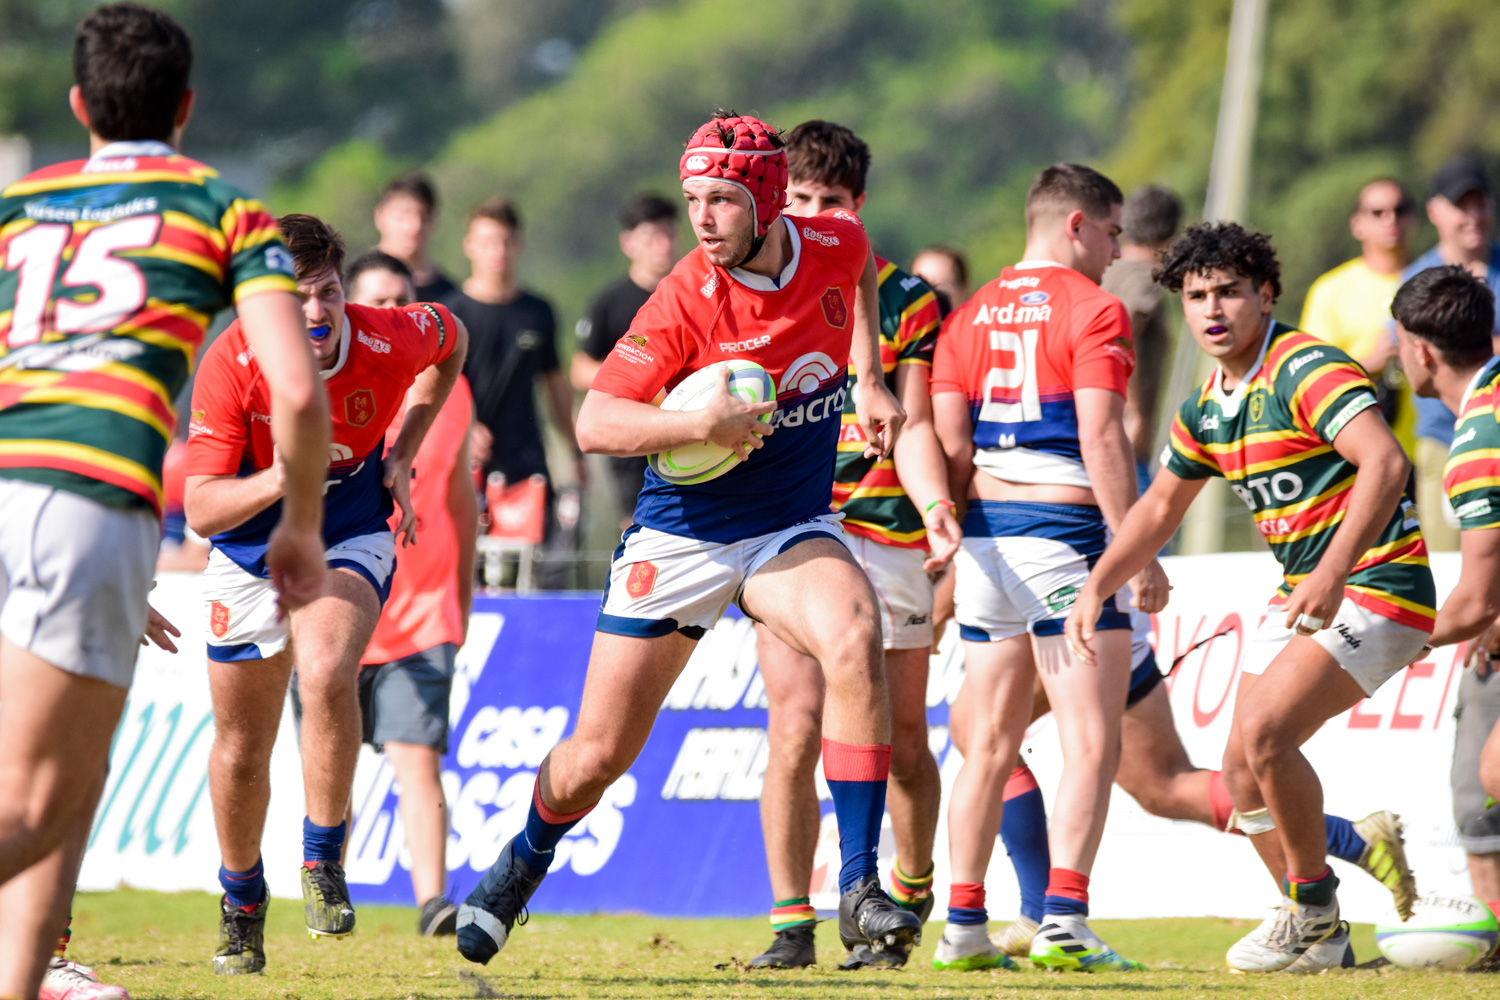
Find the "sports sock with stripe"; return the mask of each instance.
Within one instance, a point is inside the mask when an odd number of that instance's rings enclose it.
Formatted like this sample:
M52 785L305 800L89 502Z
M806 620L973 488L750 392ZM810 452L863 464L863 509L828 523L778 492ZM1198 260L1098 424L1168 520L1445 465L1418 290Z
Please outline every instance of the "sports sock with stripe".
M318 861L340 862L348 822L341 822L335 826L320 826L305 816L303 827L303 842L304 866L310 867Z
M987 916L984 882L964 883L954 882L950 886L948 913L947 922L959 925L969 925L986 924Z
M931 894L935 864L929 864L925 875L914 877L906 874L898 857L892 871L891 890L890 895L899 905L906 909L915 909Z
M532 802L522 834L515 840L513 849L514 855L524 861L528 869L534 876L545 873L551 864L556 846L567 833L593 809L593 805L571 814L558 813L547 805L541 798L539 782L534 787Z
M1050 868L1044 905L1045 915L1067 915L1088 917L1088 890L1090 877L1074 870L1062 868Z
M882 819L884 814L891 749L890 745L855 745L824 738L822 742L824 774L833 800L840 840L841 864L839 879L840 893L846 892L865 878L876 873L877 852Z
M1340 881L1330 867L1325 865L1324 871L1318 876L1312 879L1299 879L1288 873L1284 880L1283 885L1285 895L1298 905L1319 908L1327 907L1333 903L1335 890Z
M71 925L72 915L70 906L69 916L54 952L54 956L58 958L65 958L66 949L71 939Z
M221 865L219 876L220 883L230 904L239 907L247 912L254 909L266 896L266 884L264 879L262 858L257 858L256 864L246 871L231 871Z
M1034 776L1028 767L1021 765L1013 770L1004 788L1004 808L1000 830L1000 835L1017 876L1021 896L1020 913L1035 921L1041 920L1050 866L1050 853L1044 800Z
M803 896L776 901L771 909L770 918L773 932L778 933L798 927L813 927L816 923L816 914L809 897Z

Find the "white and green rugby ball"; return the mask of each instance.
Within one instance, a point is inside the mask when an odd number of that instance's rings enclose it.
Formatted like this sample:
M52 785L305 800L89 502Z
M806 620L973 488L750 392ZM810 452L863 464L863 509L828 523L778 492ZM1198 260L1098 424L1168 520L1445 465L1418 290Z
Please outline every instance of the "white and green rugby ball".
M727 367L730 373L729 392L735 397L749 403L774 402L776 396L774 384L767 371L755 362L736 359L716 363L692 373L670 392L661 405L663 410L692 411L704 408L717 389L721 369ZM722 476L742 461L733 450L710 442L698 442L651 455L648 461L654 472L664 480L677 485L690 485L706 482ZM771 423L774 411L761 416L761 422Z
M1500 936L1500 923L1485 903L1473 896L1425 895L1416 900L1411 919L1405 922L1385 922L1375 925L1376 940L1381 953L1396 966L1414 969L1428 968L1459 970L1469 967L1494 952Z

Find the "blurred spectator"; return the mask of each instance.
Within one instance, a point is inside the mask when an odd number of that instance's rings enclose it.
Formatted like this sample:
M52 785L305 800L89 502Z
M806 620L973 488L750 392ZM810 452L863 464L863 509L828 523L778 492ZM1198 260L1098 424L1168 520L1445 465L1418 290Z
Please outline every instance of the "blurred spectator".
M1410 240L1415 223L1415 202L1400 181L1380 177L1362 186L1349 224L1351 233L1361 246L1361 254L1319 277L1308 291L1299 327L1344 351L1363 366L1375 384L1382 411L1408 454L1415 457L1415 413L1412 396L1394 360L1396 344L1389 331L1390 303L1401 282L1401 273L1411 261Z
M429 240L436 221L437 196L429 179L422 173L409 173L390 181L382 191L374 208L374 224L380 237L376 248L404 262L411 271L417 301L441 302L457 289L428 257Z
M476 433L471 439L474 456L486 475L499 472L507 483L517 483L533 475L548 476L541 426L534 398L539 382L555 425L572 451L579 485L587 481L582 452L578 449L573 422L573 393L557 356L555 315L550 303L521 287L518 266L524 247L521 221L513 203L501 197L481 202L470 213L462 248L471 265L471 276L444 303L469 326L470 344L464 371L476 403ZM547 536L540 574L539 585L549 590L561 586L568 566L552 542L558 526L549 479Z
M1101 286L1124 301L1130 315L1136 363L1128 382L1124 418L1136 462L1138 489L1143 493L1148 486L1156 436L1156 416L1169 340L1167 308L1162 289L1151 278L1157 255L1177 234L1183 211L1180 199L1170 190L1157 186L1145 186L1132 191L1122 210L1121 256L1106 269Z
M944 315L966 302L970 295L968 268L963 254L957 250L943 245L930 245L918 251L913 259L910 270L912 274L923 279L936 292L941 310Z
M1494 200L1483 166L1471 157L1457 157L1444 164L1434 175L1426 212L1438 235L1438 244L1415 261L1400 275L1403 282L1423 270L1444 264L1460 264L1485 281L1500 298L1500 246L1494 242ZM1422 529L1430 550L1451 551L1458 547L1458 526L1442 488L1442 476L1452 439L1455 415L1437 398L1415 399L1417 416L1417 500Z
M678 211L676 204L654 194L642 193L629 198L620 209L620 248L631 264L627 274L599 293L577 326L578 349L573 355L570 372L573 389L586 393L601 364L619 338L627 332L635 315L677 261ZM645 456L607 458L615 487L622 531L632 520L635 502L642 487L647 460Z
M363 659L358 683L365 741L383 753L395 772L415 899L421 908L417 928L423 935L450 934L455 931L456 907L445 898L448 812L440 774L441 757L447 751L449 702L456 651L463 644L472 599L478 518L477 499L469 472L467 439L474 408L467 383L460 377L420 446L414 466L411 498L418 522L417 544L401 550L390 593ZM408 304L413 294L409 272L401 261L376 250L358 257L348 268L349 302L385 308ZM387 445L393 443L404 415L404 405L387 434Z

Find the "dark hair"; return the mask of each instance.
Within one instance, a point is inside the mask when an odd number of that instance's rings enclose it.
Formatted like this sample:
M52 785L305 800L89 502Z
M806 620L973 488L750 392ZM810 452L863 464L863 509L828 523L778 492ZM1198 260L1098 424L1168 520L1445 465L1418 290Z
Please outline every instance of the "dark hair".
M643 224L667 221L675 223L678 217L678 209L675 203L653 193L642 192L633 195L622 204L618 212L618 219L622 232L632 230Z
M393 197L402 196L413 198L421 204L429 217L437 210L437 199L435 190L429 177L423 172L409 172L393 179L384 186L376 200L376 208L381 207Z
M949 246L940 244L932 244L922 248L912 257L912 264L915 264L916 259L924 255L934 255L945 256L952 262L960 284L967 286L969 279L969 273L966 260L962 252Z
M1123 204L1123 194L1114 182L1094 169L1084 165L1069 163L1058 163L1045 168L1035 178L1026 196L1025 209L1026 224L1029 229L1041 215L1049 211L1060 211L1064 213L1077 209L1093 220L1109 216L1112 205Z
M185 31L166 14L134 3L119 3L97 8L78 25L73 52L73 70L90 122L90 131L104 140L168 140L173 132L176 117L187 90L193 55L192 43Z
M1191 226L1162 253L1152 275L1154 281L1173 292L1180 292L1187 274L1206 276L1216 270L1233 273L1252 280L1258 289L1264 282L1271 282L1274 300L1281 296L1280 266L1268 235L1248 230L1234 222L1207 222Z
M785 145L785 141L781 132L773 127L770 123L762 120L767 136L773 147L782 149ZM716 107L709 119L709 123L726 119L741 117L736 110ZM718 130L722 145L726 148L733 147L734 133L732 128L720 126ZM696 129L692 135L697 134Z
M1495 325L1495 297L1489 286L1461 265L1444 265L1423 270L1404 283L1396 293L1391 305L1391 313L1408 332L1431 343L1449 365L1461 370L1482 363L1493 354L1492 338Z
M847 127L823 120L810 120L797 126L787 136L788 176L793 184L800 180L845 187L857 198L865 192L866 178L871 161L870 148Z
M1396 208L1399 214L1411 213L1415 208L1415 200L1406 185L1398 179L1389 175L1382 175L1370 179L1360 186L1356 193L1353 212L1357 213L1362 210L1363 206L1362 202L1363 194L1369 187L1379 184L1388 184L1397 188L1399 196Z
M414 283L413 275L408 265L398 258L377 248L366 251L350 262L345 274L345 286L352 289L359 276L368 271L387 271L401 276Z
M1123 235L1132 243L1149 247L1164 243L1175 235L1181 222L1183 204L1175 193L1163 186L1149 185L1133 190L1124 203L1122 214Z
M517 233L522 231L522 225L519 213L511 200L501 197L494 197L478 203L469 213L467 220L467 226L479 219L486 219L494 222Z
M336 276L342 274L345 255L344 240L330 224L314 216L303 214L288 214L277 219L277 227L287 248L293 259L297 278L301 280L319 273L326 268L331 268Z

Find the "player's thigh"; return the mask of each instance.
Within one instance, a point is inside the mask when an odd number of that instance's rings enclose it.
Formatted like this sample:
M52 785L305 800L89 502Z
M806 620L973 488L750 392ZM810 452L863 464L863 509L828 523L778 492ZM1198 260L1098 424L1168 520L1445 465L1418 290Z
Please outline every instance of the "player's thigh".
M747 574L740 602L746 613L767 625L774 633L795 648L819 659L826 669L833 659L842 659L855 646L878 639L875 599L870 583L843 543L832 534L822 533L794 541Z
M1093 643L1098 662L1087 666L1075 658L1064 635L1038 635L1033 637L1038 672L1059 729L1059 735L1066 742L1075 737L1090 739L1118 733L1129 681L1130 632L1126 629L1110 629L1096 632Z
M766 692L771 731L775 734L812 736L820 732L825 686L823 674L818 661L796 650L779 638L764 623L756 623L755 628L759 668Z
M161 525L149 510L113 508L69 492L10 479L0 481L0 632L12 645L63 671L102 681L123 689L130 685L147 614L146 596L153 579Z
M1313 735L1326 721L1343 712L1365 697L1365 692L1358 683L1321 644L1310 637L1296 636L1289 641L1265 668L1253 685L1241 691L1234 710L1234 726L1239 732L1245 753L1250 760L1291 747L1299 746Z
M695 641L677 632L646 638L596 632L572 742L588 746L612 760L622 755L633 758L644 745L668 692L696 646Z
M305 681L318 669L344 669L357 665L375 628L394 567L394 542L389 532L352 539L330 548L327 555L330 572L326 574L323 596L291 613L291 631L300 673Z
M208 681L215 721L215 742L230 740L264 744L268 749L278 730L293 664L290 648L267 657L208 662Z
M5 638L0 640L0 813L32 823L48 825L71 816L91 796L95 778L106 766L112 736L124 707L128 690L105 681L61 670Z
M1126 709L1121 725L1121 757L1115 780L1123 789L1138 799L1149 790L1162 787L1177 776L1195 770L1177 732L1166 688L1158 684L1144 696Z
M1012 737L1019 738L1029 719L1035 673L1032 648L1028 637L1021 635L998 641L964 641L966 677L962 695L967 701L967 746L969 755L992 750Z

